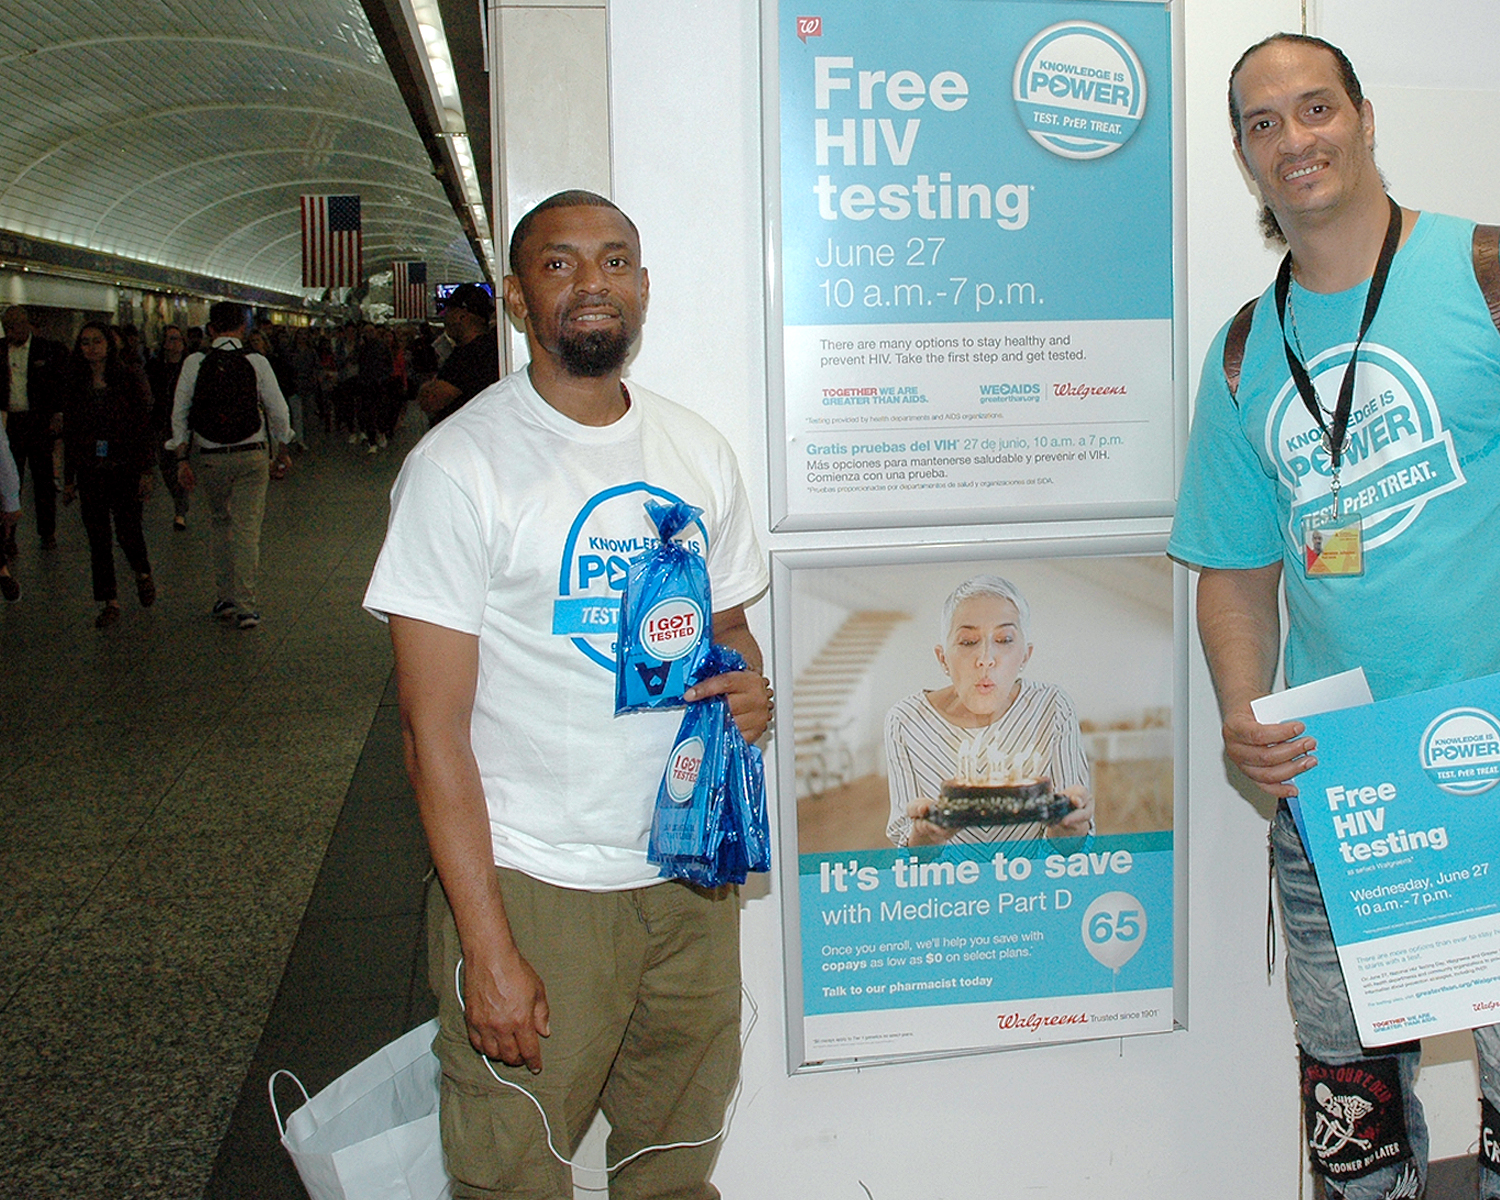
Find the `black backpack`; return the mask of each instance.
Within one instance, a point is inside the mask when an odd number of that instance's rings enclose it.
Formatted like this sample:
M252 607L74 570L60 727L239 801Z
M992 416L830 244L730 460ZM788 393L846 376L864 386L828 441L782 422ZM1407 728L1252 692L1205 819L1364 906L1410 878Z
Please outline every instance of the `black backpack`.
M262 420L257 376L245 349L213 348L206 352L200 364L188 417L189 429L213 442L222 444L239 442L255 434L260 428Z

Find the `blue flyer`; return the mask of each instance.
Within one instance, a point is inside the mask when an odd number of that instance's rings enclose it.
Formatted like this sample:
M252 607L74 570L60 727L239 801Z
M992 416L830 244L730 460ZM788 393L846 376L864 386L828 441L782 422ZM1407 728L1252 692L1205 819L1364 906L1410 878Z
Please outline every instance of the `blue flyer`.
M1318 765L1297 779L1300 797L1292 803L1293 815L1317 872L1361 1040L1370 1047L1494 1023L1500 1008L1500 790L1500 674L1404 697L1306 718L1307 732L1317 740Z

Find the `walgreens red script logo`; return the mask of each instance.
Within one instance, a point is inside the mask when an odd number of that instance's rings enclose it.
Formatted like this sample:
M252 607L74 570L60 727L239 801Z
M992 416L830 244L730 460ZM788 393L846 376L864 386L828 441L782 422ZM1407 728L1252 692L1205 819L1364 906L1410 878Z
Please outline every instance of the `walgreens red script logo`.
M1035 1032L1044 1027L1088 1024L1088 1013L1056 1014L1045 1016L1033 1012L1028 1014L1004 1013L997 1015L998 1028L1005 1030L1023 1029Z
M1099 385L1079 383L1054 383L1053 394L1057 397L1080 397L1114 395L1128 395L1127 387L1123 385Z

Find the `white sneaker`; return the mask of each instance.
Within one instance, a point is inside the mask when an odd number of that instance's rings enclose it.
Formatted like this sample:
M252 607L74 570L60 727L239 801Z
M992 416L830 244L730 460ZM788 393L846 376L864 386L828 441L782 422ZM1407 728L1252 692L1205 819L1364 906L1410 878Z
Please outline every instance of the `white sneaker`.
M350 434L347 440L350 445L357 444L361 439L361 435L357 432Z

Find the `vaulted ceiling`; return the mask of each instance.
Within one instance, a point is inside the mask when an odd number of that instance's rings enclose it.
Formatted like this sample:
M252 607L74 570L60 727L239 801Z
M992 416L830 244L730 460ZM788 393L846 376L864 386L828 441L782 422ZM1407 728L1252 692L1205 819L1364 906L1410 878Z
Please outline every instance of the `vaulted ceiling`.
M144 263L292 295L301 294L299 196L305 193L358 193L362 198L366 274L387 270L392 259L426 260L431 279L479 279L481 268L359 0L0 0L0 230Z

